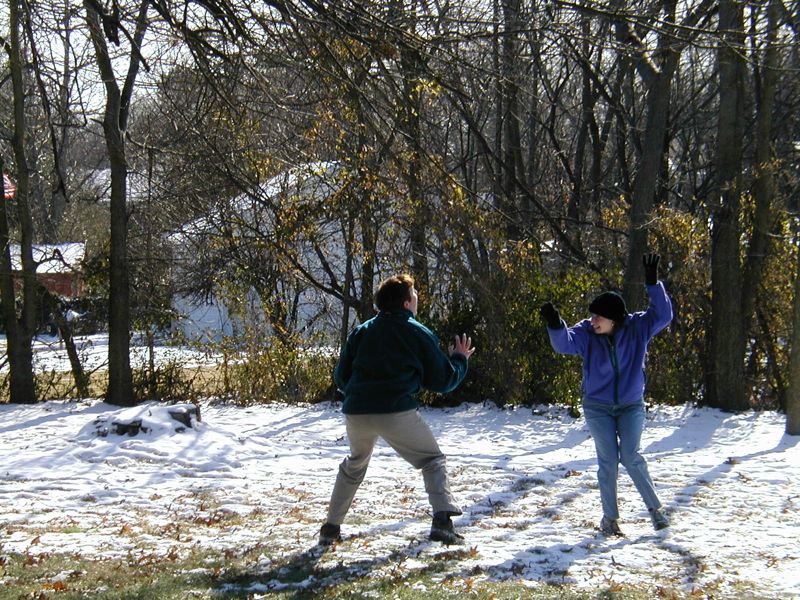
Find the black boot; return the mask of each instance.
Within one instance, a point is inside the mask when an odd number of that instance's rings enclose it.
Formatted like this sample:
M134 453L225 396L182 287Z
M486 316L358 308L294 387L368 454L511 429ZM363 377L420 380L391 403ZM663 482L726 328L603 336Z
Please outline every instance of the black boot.
M321 528L319 535L319 545L324 546L328 546L341 541L341 536L340 525L336 525L328 523L324 523Z
M429 540L441 542L446 545L459 545L464 544L464 537L455 532L453 524L449 513L445 512L436 512L433 517L432 524L429 536Z
M669 527L669 521L664 511L660 508L653 508L648 510L649 511L654 529L658 531Z
M622 537L624 535L621 530L616 519L611 519L603 516L601 520L600 527L601 532L607 535Z

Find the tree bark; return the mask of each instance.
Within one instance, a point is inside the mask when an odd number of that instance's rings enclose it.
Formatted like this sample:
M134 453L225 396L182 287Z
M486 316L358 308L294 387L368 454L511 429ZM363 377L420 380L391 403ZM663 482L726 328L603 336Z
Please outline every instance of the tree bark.
M10 200L3 200L2 210L0 210L0 297L2 301L2 316L6 332L7 344L7 351L10 373L10 401L14 403L29 404L35 402L32 362L31 337L26 334L17 317L16 304L16 296L12 266L7 210ZM4 172L4 162L0 156L0 172Z
M770 0L768 7L766 49L761 71L761 82L756 119L756 141L753 192L755 211L752 236L749 246L744 279L742 305L745 322L751 322L763 278L763 265L769 250L770 231L773 219L772 204L774 186L773 182L775 166L771 144L774 103L778 72L778 53L776 42L778 23L778 0Z
M410 222L411 270L419 289L427 289L429 270L427 235L430 219L429 199L425 192L422 156L421 121L422 102L421 85L421 58L417 48L405 44L400 46L399 67L402 80L402 104L399 109L399 124L408 153L407 167L403 169L408 195L408 204L412 212ZM406 32L411 36L416 35L416 11L413 5L407 9L402 2L395 0L391 3L390 21L398 30Z
M519 183L526 180L524 166L520 116L520 64L518 59L520 55L520 33L522 29L520 0L502 0L502 7L504 31L501 38L501 78L500 92L502 99L502 161L499 172L502 176L501 209L507 222L506 230L508 239L513 241L520 240L523 235L522 231L520 199L522 195Z
M76 388L80 397L85 398L89 397L89 377L83 369L73 335L72 327L65 315L65 308L59 297L49 291L42 285L39 291L41 295L43 304L52 315L67 353Z
M786 433L790 435L800 435L800 251L797 251L797 265L794 282L794 298L793 307L791 344L788 382L786 398ZM796 241L800 241L800 235L796 235Z
M362 215L360 221L362 249L360 281L361 285L361 300L359 304L358 315L361 323L375 315L374 304L374 294L378 232L370 215Z
M124 133L126 129L132 93L142 59L139 50L147 25L148 0L141 1L136 24L136 31L133 38L129 65L122 90L118 85L101 23L101 18L92 2L85 0L86 18L95 53L96 62L106 90L106 102L103 121L103 128L111 175L110 226L111 231L109 313L109 378L106 398L109 403L121 406L135 405L130 358L130 304L129 271L127 244L127 163Z
M627 262L623 294L628 304L633 310L641 303L644 290L644 271L641 260L642 255L648 251L648 234L660 168L666 149L664 144L668 124L673 76L677 66L681 50L671 29L660 33L656 55L662 57L658 64L654 63L644 51L644 46L626 20L614 23L618 40L634 45L638 54L636 68L647 88L646 107L646 123L630 203L630 218ZM667 25L674 23L676 3L669 0L663 3L668 17Z
M647 102L647 120L644 137L643 148L633 186L633 195L631 199L628 254L624 290L624 296L628 305L633 309L638 306L643 296L644 284L644 273L641 256L648 250L648 231L652 213L659 170L665 150L664 142L669 114L672 76L678 59L678 53L669 56L663 69L648 87Z
M4 200L0 218L0 243L3 249L1 258L3 311L7 333L7 348L10 371L10 400L15 403L32 403L36 401L31 342L35 333L38 298L36 292L36 266L32 254L33 228L29 202L30 182L30 172L25 150L26 127L23 67L20 36L21 22L20 6L17 1L10 2L9 63L13 93L13 109L14 127L12 142L17 176L16 209L19 231L20 262L22 271L19 302L11 264L10 235L7 213L9 202ZM3 163L0 159L0 172Z
M353 266L354 254L353 250L354 226L355 218L348 215L345 221L342 222L342 229L344 248L345 271L342 286L342 316L339 334L339 347L343 348L346 343L350 330L351 291L354 287L354 279Z
M570 230L576 247L583 248L580 223L584 215L586 200L584 196L584 171L586 159L586 148L589 141L594 109L598 96L597 91L593 90L589 59L591 51L590 40L590 19L583 15L581 24L582 34L581 48L584 59L581 63L581 110L572 169L573 175L572 190L567 211L569 222L566 229Z
M711 197L712 218L711 279L712 299L708 365L706 399L709 405L726 410L737 411L746 410L749 406L744 383L744 362L745 338L742 308L742 274L739 218L742 175L744 82L745 77L743 15L741 5L733 0L722 0L719 9L719 106L716 159L717 169L715 187Z

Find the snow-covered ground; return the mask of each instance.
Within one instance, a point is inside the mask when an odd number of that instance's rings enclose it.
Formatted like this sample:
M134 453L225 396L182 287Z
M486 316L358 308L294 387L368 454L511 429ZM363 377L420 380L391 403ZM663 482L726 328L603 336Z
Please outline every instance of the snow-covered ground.
M623 470L620 476L621 524L626 537L605 539L595 528L600 516L594 449L585 422L554 408L501 410L489 404L423 411L448 458L452 489L465 511L455 522L473 550L459 555L452 574L479 579L566 583L579 588L637 583L724 595L735 585L752 585L760 595L800 596L800 438L784 435L784 416L773 413L730 414L693 407L658 407L650 412L642 446L661 497L671 516L672 528L654 533L641 500ZM234 407L208 404L201 407L202 422L181 432L159 404L123 410L95 401L0 406L0 552L63 553L103 557L188 552L193 548L234 549L266 543L286 558L308 550L315 542L338 466L347 451L341 414L335 405ZM342 565L342 572L367 564L373 571L420 568L443 548L426 540L430 515L420 475L385 445L380 445L342 531L346 539L320 559ZM99 435L115 418L138 418L148 431L135 436Z

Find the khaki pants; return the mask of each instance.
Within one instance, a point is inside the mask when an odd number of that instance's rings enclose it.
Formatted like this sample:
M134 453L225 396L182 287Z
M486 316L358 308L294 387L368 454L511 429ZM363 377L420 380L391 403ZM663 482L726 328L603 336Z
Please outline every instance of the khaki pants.
M449 488L446 471L446 461L430 429L415 409L398 413L346 415L346 428L350 446L350 454L340 465L329 507L327 522L336 525L341 524L365 475L377 438L381 437L404 459L417 469L421 469L427 494L434 513L444 511L456 516L462 513L455 503Z

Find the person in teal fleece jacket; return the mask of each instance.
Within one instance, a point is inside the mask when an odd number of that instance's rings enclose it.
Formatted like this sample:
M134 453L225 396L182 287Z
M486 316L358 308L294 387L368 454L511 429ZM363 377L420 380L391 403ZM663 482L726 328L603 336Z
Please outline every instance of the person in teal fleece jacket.
M428 426L418 413L418 394L423 389L441 393L452 391L461 383L467 373L468 361L474 351L471 338L465 334L456 337L445 355L433 332L416 320L418 297L412 276L403 274L390 277L381 283L375 297L378 314L353 330L341 352L334 373L334 382L344 395L343 407L350 452L340 465L330 502L326 521L320 529L319 542L325 546L341 540L341 524L365 475L377 438L382 438L403 458L422 473L433 515L429 538L447 544L463 544L463 537L454 531L451 517L462 514L450 492L446 470L446 459Z
M617 491L618 464L623 464L648 508L654 528L658 530L670 525L659 501L645 460L640 451L640 441L645 419L644 395L645 387L644 365L649 341L672 321L671 303L663 285L657 278L657 269L660 257L655 253L643 256L646 288L651 302L646 311L628 314L623 298L614 292L605 292L596 297L589 306L590 317L568 328L551 302L541 306L541 315L546 324L551 344L557 353L582 356L583 360L583 411L594 442L598 459L598 480L603 511L600 528L605 534L622 535L618 524Z

